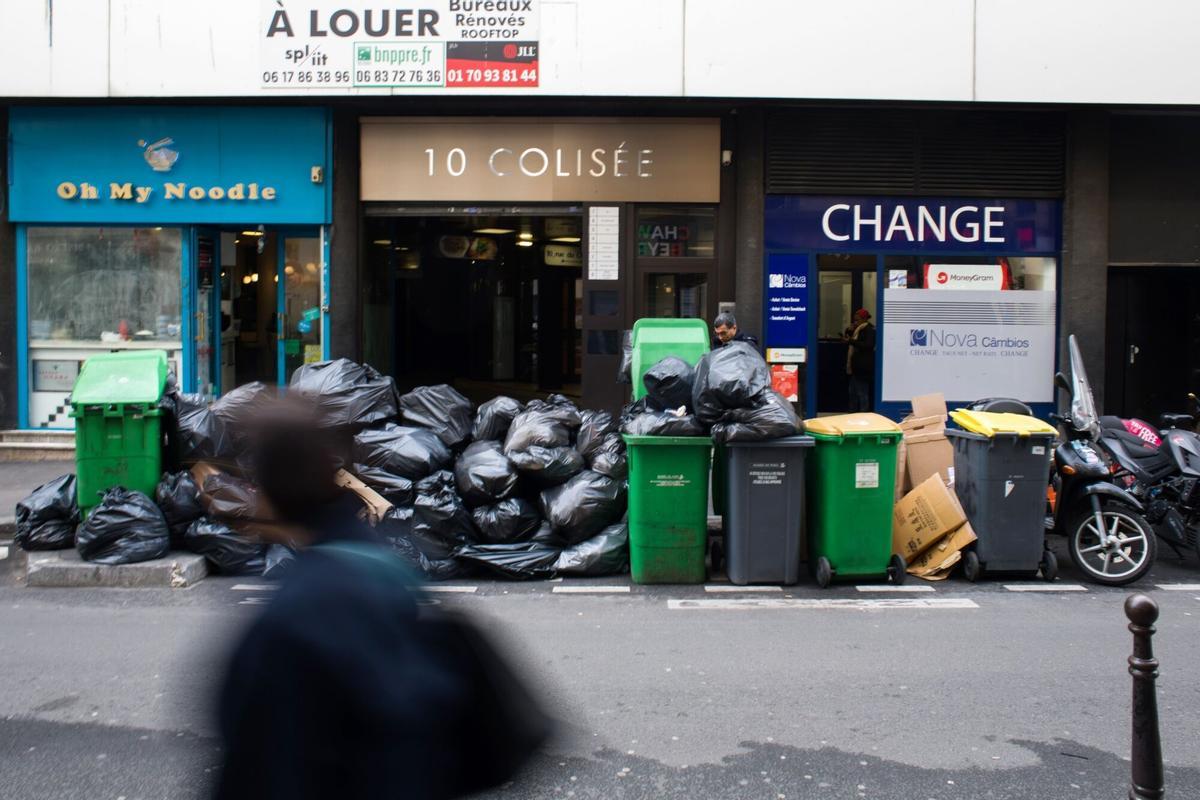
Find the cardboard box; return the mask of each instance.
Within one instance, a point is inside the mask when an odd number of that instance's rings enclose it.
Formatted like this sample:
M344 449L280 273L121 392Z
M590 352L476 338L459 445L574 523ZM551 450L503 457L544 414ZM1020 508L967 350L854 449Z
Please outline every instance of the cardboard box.
M337 484L349 490L358 496L363 502L366 508L369 525L375 526L392 506L392 504L353 475L341 468L336 475L335 480Z
M907 571L910 575L933 581L946 579L962 557L962 551L978 538L968 522L964 523L947 535L909 564Z
M947 534L962 526L968 520L953 490L949 489L938 475L932 475L896 504L893 511L893 551L902 555L907 563L912 563Z
M944 397L940 392L913 398L913 413L900 422L905 453L904 462L904 483L902 488L904 493L919 485L932 475L938 474L947 485L953 485L954 451L945 434L948 415Z

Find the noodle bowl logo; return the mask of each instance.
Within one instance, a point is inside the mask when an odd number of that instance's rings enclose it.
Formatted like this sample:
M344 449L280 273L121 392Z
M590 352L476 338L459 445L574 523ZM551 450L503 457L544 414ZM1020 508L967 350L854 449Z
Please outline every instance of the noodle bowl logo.
M145 139L139 139L137 145L143 148L143 157L153 170L157 172L169 172L173 167L179 158L180 153L170 147L174 142L172 137L166 137L149 144Z

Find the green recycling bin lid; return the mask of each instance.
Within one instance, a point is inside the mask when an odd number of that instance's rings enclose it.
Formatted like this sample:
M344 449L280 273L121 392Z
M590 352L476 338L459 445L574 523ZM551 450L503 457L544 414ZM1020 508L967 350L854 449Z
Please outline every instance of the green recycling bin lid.
M622 434L623 440L629 445L674 446L709 446L713 444L711 437L707 436L663 436Z
M86 360L74 385L71 397L72 404L77 405L156 403L161 399L167 376L167 353L161 350L134 350L95 355Z
M840 438L847 436L895 433L900 433L901 429L896 423L884 416L872 413L856 413L815 418L804 421L805 432L819 437Z
M665 357L676 356L694 367L703 355L709 351L710 335L707 323L703 320L691 318L644 318L636 321L632 330L632 342L633 354L631 368L634 401L646 396L643 378L647 370Z

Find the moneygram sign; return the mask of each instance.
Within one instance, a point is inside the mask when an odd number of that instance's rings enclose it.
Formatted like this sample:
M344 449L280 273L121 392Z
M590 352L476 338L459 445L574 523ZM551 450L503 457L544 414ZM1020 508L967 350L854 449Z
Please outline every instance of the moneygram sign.
M263 88L318 93L336 93L358 89L427 90L495 88L500 89L536 88L539 84L539 0L424 0L411 7L317 1L292 3L279 0L260 0L260 83Z

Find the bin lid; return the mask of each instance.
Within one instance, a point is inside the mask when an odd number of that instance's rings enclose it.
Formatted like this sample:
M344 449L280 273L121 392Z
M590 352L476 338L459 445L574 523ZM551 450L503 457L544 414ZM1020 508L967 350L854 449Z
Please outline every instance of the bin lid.
M1057 434L1056 428L1035 417L1016 413L973 411L965 409L956 409L950 413L951 419L965 430L990 437L999 434L1015 434L1021 436L1027 436L1033 434Z
M632 353L631 374L634 401L647 395L643 380L646 371L659 361L669 356L676 356L694 366L710 348L710 333L707 325L703 320L691 318L684 319L668 318L647 318L636 320L632 330Z
M794 435L785 437L754 441L736 441L726 442L722 446L728 448L763 448L812 447L815 443L814 437L804 435Z
M157 403L161 398L167 375L167 353L161 350L138 350L99 354L86 360L74 385L70 401L76 405L87 404Z
M622 439L629 445L638 446L642 445L659 446L700 446L711 447L713 443L711 437L707 436L662 436L622 434Z
M830 436L839 436L886 433L900 433L901 429L896 423L884 416L873 413L856 413L815 418L804 421L806 433Z

